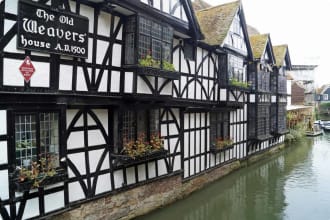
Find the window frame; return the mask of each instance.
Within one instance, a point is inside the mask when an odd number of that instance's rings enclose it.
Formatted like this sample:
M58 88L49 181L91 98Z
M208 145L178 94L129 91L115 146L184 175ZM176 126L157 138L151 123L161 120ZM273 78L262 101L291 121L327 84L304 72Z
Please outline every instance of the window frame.
M210 112L210 143L212 144L214 143L216 139L220 138L224 139L225 138L231 138L230 135L230 112L228 111L218 111L216 112ZM212 132L212 131L215 127L215 137L214 135ZM216 117L214 121L212 117ZM225 118L225 113L227 116L227 118ZM220 125L220 127L222 128L218 129ZM221 134L217 133L220 132ZM227 137L226 135L227 133Z
M125 143L125 137L124 130L128 130L124 127L124 118L126 113L132 113L133 115L131 125L132 123L133 129L129 128L133 134L132 136L134 141L137 140L138 136L141 132L138 131L141 129L138 125L138 116L139 112L141 115L145 115L147 116L143 119L146 121L143 122L145 126L144 131L141 133L145 133L146 141L150 141L151 136L155 134L156 132L159 136L160 134L160 108L153 108L149 109L126 109L122 111L118 117L120 117L119 120L121 122L118 127L119 131L118 139L117 143L119 145L114 147L117 148L117 152L121 152ZM155 132L152 133L151 124L153 123L157 125L154 128ZM153 110L155 112L154 119L159 119L156 121L152 121L152 114ZM133 139L128 139L129 142Z
M12 127L11 131L12 133L12 140L11 142L12 146L11 155L9 163L13 165L14 170L21 166L17 164L16 149L16 126L15 128L16 120L15 122L17 116L28 115L32 115L36 116L35 120L36 126L35 131L36 129L36 160L38 161L44 157L40 157L41 146L41 137L40 120L41 114L46 113L53 113L57 114L57 122L58 148L56 154L57 158L56 165L55 169L63 169L63 161L60 160L64 157L63 135L64 137L63 131L65 123L64 119L62 119L64 113L61 108L56 107L53 108L37 109L22 109L12 110L10 123Z
M157 21L145 15L137 14L138 15L133 15L129 17L135 19L135 32L125 30L124 34L125 42L125 65L138 65L140 59L149 55L154 59L160 63L159 67L155 67L163 70L163 62L166 61L173 64L173 55L172 53L173 49L174 29L169 25L163 22ZM132 48L127 46L128 44L133 45L134 49L134 63L128 62L127 53ZM148 48L144 48L144 53L147 53L141 55L141 51L143 48L139 46L144 38L145 46ZM143 18L146 22L151 24L148 27L146 26L142 29L141 22ZM159 50L157 51L157 55L160 56L159 60L154 56L153 51L156 46ZM134 43L128 41L127 36L134 34ZM152 25L155 24L160 28L158 35L154 33L155 27ZM170 51L169 52L170 56L166 57L165 56L166 53L169 47ZM165 30L170 30L170 36L166 36L167 31ZM127 21L125 25L125 29L129 26ZM141 31L145 29L147 30L144 34L143 31ZM157 46L155 45L157 41ZM165 49L166 45L168 47ZM133 39L133 37L130 38Z

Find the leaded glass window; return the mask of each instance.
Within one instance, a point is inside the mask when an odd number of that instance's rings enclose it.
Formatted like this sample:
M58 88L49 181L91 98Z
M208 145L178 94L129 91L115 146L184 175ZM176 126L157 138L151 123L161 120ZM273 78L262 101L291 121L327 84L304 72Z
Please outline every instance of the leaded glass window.
M210 127L211 125L210 132L210 139L211 143L214 143L218 138L226 139L230 138L229 135L229 112L212 112L210 115Z
M34 113L30 114L17 114L15 117L15 136L16 158L16 165L19 167L23 167L27 168L31 166L32 162L36 162L40 160L40 158L52 157L53 159L54 166L59 166L59 124L58 113Z
M172 28L159 22L150 20L150 19L141 16L137 17L132 16L128 19L126 23L125 50L125 64L135 64L140 63L141 60L148 58L152 58L153 60L151 67L155 67L162 68L162 63L166 61L167 62L172 63L172 58L171 54L172 50L173 32ZM134 53L135 41L137 41L137 54ZM138 21L136 24L136 19Z

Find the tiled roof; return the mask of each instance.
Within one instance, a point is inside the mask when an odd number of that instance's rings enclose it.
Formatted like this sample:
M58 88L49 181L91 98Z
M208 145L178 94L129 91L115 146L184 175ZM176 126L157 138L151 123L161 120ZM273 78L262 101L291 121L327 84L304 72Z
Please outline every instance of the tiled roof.
M233 2L217 6L201 10L196 12L196 15L202 31L205 37L204 42L210 45L221 45L224 41L226 37L235 16L240 6L240 1Z
M193 7L195 11L196 11L212 7L211 5L206 2L202 0L194 0L196 1L192 2Z
M252 47L253 55L254 59L260 59L262 56L266 48L269 36L269 34L264 34L260 35L254 35L249 37L251 46Z
M288 47L287 45L279 45L277 46L273 46L274 55L275 57L277 67L278 66L283 66Z

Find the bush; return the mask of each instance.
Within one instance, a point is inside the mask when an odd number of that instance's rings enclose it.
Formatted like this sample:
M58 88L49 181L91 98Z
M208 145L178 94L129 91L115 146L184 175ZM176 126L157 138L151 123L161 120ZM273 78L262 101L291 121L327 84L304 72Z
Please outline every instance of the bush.
M293 128L289 130L289 133L285 136L285 140L286 142L290 142L298 140L304 137L305 135L305 131L306 131L305 127L303 123L298 123L298 124L293 127Z

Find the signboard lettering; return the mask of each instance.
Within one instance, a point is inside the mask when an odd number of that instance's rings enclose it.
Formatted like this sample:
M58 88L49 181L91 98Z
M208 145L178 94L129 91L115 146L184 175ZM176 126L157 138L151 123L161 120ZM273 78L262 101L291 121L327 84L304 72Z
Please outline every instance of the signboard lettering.
M88 26L89 20L85 17L67 12L52 9L48 6L39 4L26 0L20 0L18 10L18 30L17 47L20 49L36 50L36 51L66 55L84 58L88 58Z

